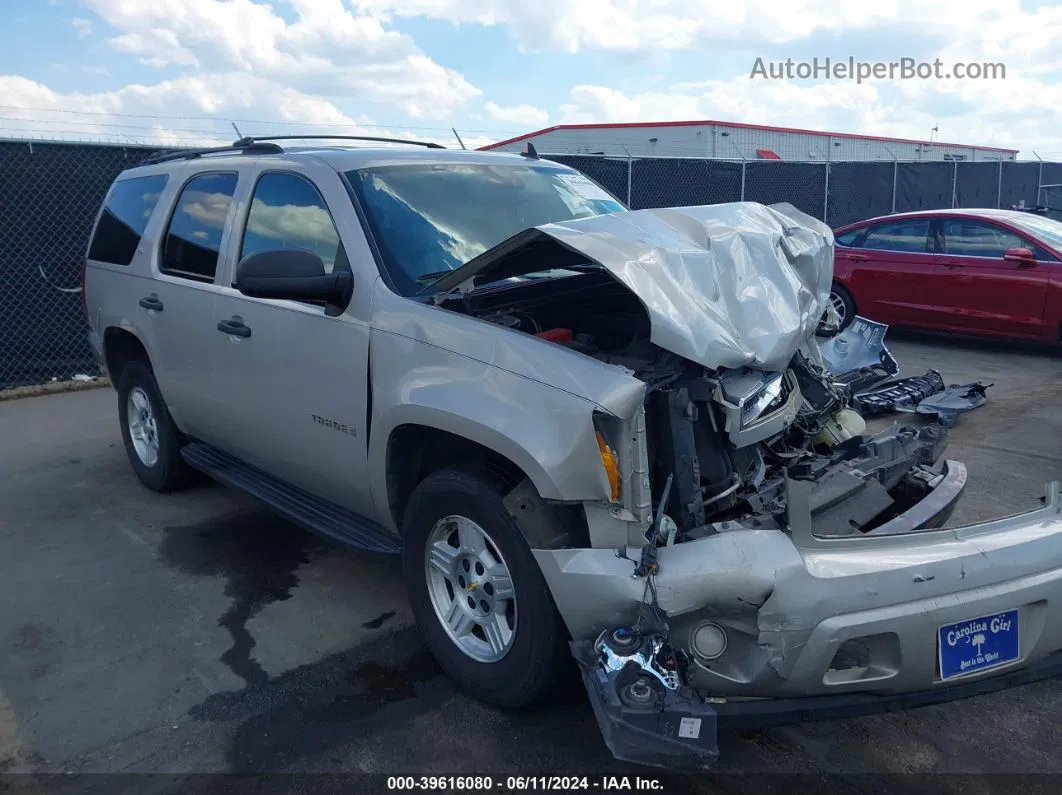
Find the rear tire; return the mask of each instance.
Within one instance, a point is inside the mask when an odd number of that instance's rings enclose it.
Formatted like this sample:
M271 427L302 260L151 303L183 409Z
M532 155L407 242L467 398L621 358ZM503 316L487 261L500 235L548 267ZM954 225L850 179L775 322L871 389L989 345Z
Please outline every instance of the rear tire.
M185 440L175 425L162 398L150 367L141 360L135 359L125 363L118 380L119 415L123 440L128 458L137 477L144 486L156 492L167 492L186 487L194 478L195 472L184 460L180 452Z
M480 468L456 468L433 472L415 490L404 513L402 525L403 571L414 615L432 654L460 688L475 698L502 707L521 707L543 700L554 691L564 667L570 662L568 635L530 548L502 501L508 489L501 479Z

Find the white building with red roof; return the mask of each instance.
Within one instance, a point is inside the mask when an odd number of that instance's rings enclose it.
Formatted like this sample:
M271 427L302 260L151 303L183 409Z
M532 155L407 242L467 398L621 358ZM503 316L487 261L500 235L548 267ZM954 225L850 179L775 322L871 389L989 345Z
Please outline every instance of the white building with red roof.
M499 151L521 151L529 140L540 154L601 155L612 157L685 157L742 160L833 161L1012 161L1017 159L1018 150L995 147L822 131L706 120L688 121L556 125L485 146L480 149Z

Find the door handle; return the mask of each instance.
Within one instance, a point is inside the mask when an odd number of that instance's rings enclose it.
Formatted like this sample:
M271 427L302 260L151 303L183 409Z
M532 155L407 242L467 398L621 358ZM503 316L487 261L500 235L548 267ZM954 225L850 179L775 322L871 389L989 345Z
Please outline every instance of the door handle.
M962 264L954 262L945 262L940 264L943 266L950 269L962 268L966 266Z
M847 256L853 261L856 262L864 262L868 260L868 256L860 254L851 254Z
M139 300L139 306L146 309L159 312L163 311L163 304L154 292L152 294Z
M243 323L242 319L238 316L234 316L230 319L219 322L217 326L218 330L225 333L245 338L251 337L251 329Z

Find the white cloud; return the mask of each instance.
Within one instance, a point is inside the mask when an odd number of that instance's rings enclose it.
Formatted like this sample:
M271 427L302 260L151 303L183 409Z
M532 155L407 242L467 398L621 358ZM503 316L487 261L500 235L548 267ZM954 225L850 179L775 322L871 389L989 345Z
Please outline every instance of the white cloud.
M533 126L542 127L548 122L549 118L548 112L540 108L527 104L521 104L509 107L502 107L492 102L487 102L484 108L492 120L500 122L515 124L523 126Z
M482 93L455 70L444 67L424 54L410 37L388 27L384 18L350 12L340 0L287 0L295 18L289 22L270 5L243 0L86 0L89 7L120 33L107 41L116 50L138 56L144 64L155 67L178 66L212 72L247 71L312 94L348 96L395 106L414 118L444 118L454 109Z
M781 118L791 127L819 127L866 110L881 102L881 95L874 86L850 83L836 84L804 85L793 82L759 82L740 76L729 80L705 81L694 84L676 84L666 90L629 94L603 86L577 85L570 91L570 101L560 107L564 114L561 123L613 122L694 119L714 119L762 124L778 124Z
M942 0L928 5L920 0L894 0L882 3L837 3L833 0L730 0L724 3L713 0L585 0L575 3L564 0L544 0L532 4L521 0L353 0L356 9L400 16L425 16L457 22L508 26L511 37L524 49L575 52L583 50L652 53L662 50L686 49L709 40L747 43L799 41L814 33L869 29L887 22L906 24L919 31L937 30L945 34L957 27L974 27L1010 14L1020 14L1020 0Z
M0 109L0 136L49 138L67 140L102 139L121 142L189 146L230 143L236 136L231 124L235 120L243 135L294 134L363 135L433 140L451 147L457 145L451 133L443 130L428 136L418 129L383 128L364 116L353 118L325 99L243 72L182 77L152 85L131 84L110 92L60 94L42 84L20 76L0 75L0 94L6 107ZM467 146L478 147L490 141L481 137L463 136Z
M79 39L83 39L92 34L92 21L84 18L71 18L70 23L74 28Z

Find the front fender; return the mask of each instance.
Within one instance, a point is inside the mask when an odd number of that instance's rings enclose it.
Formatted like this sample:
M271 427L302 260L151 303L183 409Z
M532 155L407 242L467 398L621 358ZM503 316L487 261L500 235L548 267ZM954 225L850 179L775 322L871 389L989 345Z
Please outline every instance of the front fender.
M398 426L414 424L448 432L482 445L511 461L525 473L544 499L567 501L607 501L611 492L598 450L592 420L596 403L528 378L405 336L376 330L372 342L373 413L369 446L370 477L373 494L381 516L386 514L387 494L386 465L388 439Z

